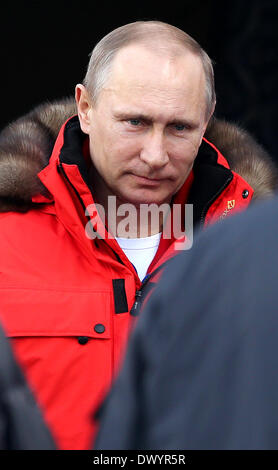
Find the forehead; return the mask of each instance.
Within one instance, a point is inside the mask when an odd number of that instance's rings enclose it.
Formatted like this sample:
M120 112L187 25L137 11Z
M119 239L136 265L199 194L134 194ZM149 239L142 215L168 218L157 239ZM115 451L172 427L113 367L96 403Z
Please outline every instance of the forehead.
M103 89L104 94L109 95L110 103L115 103L139 107L143 106L148 111L162 109L166 112L181 113L186 109L194 114L201 112L205 109L205 80L203 68L201 61L197 56L183 48L179 54L156 53L140 45L131 45L119 51L113 62L111 73Z

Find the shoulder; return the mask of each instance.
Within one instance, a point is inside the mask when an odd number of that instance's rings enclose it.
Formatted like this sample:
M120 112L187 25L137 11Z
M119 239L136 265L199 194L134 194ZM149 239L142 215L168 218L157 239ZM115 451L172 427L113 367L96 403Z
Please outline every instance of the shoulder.
M42 209L33 209L26 212L11 212L0 213L0 250L4 256L12 250L19 251L25 247L29 246L30 250L36 245L40 244L40 240L44 240L46 242L49 237L53 238L57 232L56 228L58 221L52 208L47 207Z

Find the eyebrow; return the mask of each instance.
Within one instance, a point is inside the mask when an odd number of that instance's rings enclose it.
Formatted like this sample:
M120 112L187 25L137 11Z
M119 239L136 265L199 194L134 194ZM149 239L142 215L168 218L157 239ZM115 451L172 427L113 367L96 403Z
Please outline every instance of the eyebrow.
M133 118L139 119L143 121L152 123L155 119L151 116L146 114L134 111L127 111L123 112L119 111L118 113L117 110L114 114L115 117L120 120L125 120ZM194 122L196 121L181 118L181 119L177 118L173 118L175 119L169 121L168 124L180 124L193 129L198 127L198 123Z

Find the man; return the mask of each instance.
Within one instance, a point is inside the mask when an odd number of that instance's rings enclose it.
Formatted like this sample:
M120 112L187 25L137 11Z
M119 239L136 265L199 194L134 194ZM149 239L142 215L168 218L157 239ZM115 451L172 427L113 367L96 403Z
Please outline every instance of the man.
M97 44L92 54L84 83L76 86L77 116L71 117L61 128L48 163L57 129L67 117L76 112L71 100L61 104L41 106L3 131L0 140L2 163L0 169L0 195L3 214L0 221L1 278L0 315L20 361L35 392L58 446L64 449L83 449L89 447L95 430L92 414L108 388L119 366L130 330L140 303L150 290L168 259L176 253L176 237L170 229L170 238L161 233L171 221L174 206L184 208L186 203L193 203L194 224L204 226L229 214L249 207L255 187L255 196L271 194L276 184L276 169L264 152L243 132L232 129L226 132L226 124L212 125L210 132L216 135L215 141L229 142L222 135L236 133L230 154L235 167L251 167L254 153L255 171L248 171L250 183L230 168L228 162L216 147L203 138L215 105L213 71L209 57L193 39L175 27L163 23L150 21L133 23L114 30ZM153 224L141 214L141 207L169 207L168 216L158 217ZM180 230L183 234L186 216L184 210ZM131 213L126 224L125 215L127 206ZM260 179L259 186L252 183Z
M277 240L278 234L277 197L272 200L255 206L245 214L240 214L210 228L195 238L192 250L178 255L164 272L160 283L138 321L130 342L123 368L112 389L111 393L99 413L101 425L95 445L95 449L251 449L278 449L278 424L277 406L278 388L278 338L277 293L278 259Z

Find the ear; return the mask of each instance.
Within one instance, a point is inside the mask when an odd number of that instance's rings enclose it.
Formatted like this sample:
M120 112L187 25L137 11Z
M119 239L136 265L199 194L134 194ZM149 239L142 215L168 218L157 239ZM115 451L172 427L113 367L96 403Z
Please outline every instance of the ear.
M206 120L203 127L202 132L201 138L200 141L200 145L201 145L203 137L206 131L208 125L213 115L215 110L216 102L214 102L214 104L211 110L210 114Z
M77 106L78 114L79 119L81 128L84 133L89 134L90 130L91 118L91 114L92 109L90 97L88 93L86 88L81 84L77 84L75 90L75 98Z

